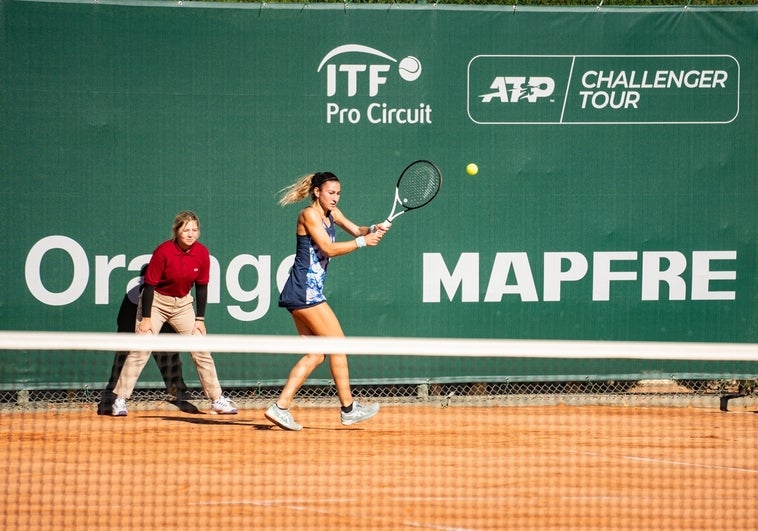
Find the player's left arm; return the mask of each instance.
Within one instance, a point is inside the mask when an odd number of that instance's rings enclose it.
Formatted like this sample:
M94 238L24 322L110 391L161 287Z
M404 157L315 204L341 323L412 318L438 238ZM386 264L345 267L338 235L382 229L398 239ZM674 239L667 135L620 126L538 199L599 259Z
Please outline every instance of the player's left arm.
M195 290L196 318L193 332L198 331L201 335L206 335L205 318L205 313L208 296L208 284L199 284L195 283Z

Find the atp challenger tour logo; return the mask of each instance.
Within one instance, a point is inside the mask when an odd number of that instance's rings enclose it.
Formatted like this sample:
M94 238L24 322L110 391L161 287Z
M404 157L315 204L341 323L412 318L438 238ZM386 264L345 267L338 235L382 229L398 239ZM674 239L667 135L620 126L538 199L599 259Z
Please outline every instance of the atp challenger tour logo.
M471 121L482 124L540 123L545 124L609 124L630 123L642 124L727 123L734 120L739 112L740 66L734 57L725 55L625 56L527 56L479 55L470 60L468 67L468 111Z
M432 120L432 109L429 104L422 102L408 104L408 97L403 92L403 86L417 81L422 74L423 68L419 59L409 55L398 59L374 48L358 44L345 44L331 50L323 57L316 71L325 74L327 103L325 117L327 124L356 124L364 122L371 124L392 124L407 125L430 124ZM383 97L400 98L400 104Z

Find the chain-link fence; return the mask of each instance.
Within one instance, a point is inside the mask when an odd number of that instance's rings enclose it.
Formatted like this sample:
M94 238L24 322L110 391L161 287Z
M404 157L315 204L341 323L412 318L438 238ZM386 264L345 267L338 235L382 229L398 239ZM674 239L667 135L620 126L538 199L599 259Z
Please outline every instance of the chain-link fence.
M353 394L358 399L398 405L426 405L438 407L461 405L506 405L595 404L643 406L648 405L719 407L725 411L729 400L741 398L746 405L758 404L756 380L668 380L601 380L538 382L494 382L444 383L426 382L379 385L353 385ZM94 408L108 401L108 394L100 389L64 389L0 391L0 411ZM208 407L201 389L175 390L139 388L134 391L130 404L130 410L174 408L199 408ZM270 386L226 388L224 393L243 409L265 408L277 398L281 388ZM305 385L298 394L295 401L302 407L335 406L337 394L334 385Z

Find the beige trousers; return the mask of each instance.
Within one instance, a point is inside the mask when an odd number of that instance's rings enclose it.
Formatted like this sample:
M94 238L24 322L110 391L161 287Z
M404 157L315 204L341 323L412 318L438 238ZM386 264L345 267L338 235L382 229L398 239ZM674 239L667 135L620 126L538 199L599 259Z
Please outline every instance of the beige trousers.
M155 291L151 314L152 333L157 335L161 329L164 323L169 323L180 335L192 335L195 325L195 313L193 305L193 297L189 294L181 298L165 296ZM132 351L128 355L123 367L118 381L113 391L116 396L122 398L130 398L139 377L150 356L151 352L147 351ZM191 352L191 356L195 364L202 387L207 397L212 400L218 399L222 393L213 358L209 352ZM141 303L140 299L135 330L142 318Z

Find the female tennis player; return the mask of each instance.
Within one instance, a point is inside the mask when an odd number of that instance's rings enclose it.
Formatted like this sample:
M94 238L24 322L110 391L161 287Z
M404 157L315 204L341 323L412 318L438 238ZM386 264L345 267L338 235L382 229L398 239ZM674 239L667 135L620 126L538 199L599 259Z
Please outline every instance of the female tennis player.
M285 206L310 197L311 204L300 211L297 219L295 260L279 299L279 306L287 309L291 314L298 333L304 336L344 337L344 333L336 316L328 304L323 292L328 264L332 257L344 255L363 247L377 245L387 229L379 224L369 227L357 225L345 217L337 207L341 192L341 185L338 177L329 171L306 175L282 191L280 205ZM277 401L264 413L267 419L286 430L299 430L303 427L294 421L289 409L295 395L316 367L326 359L326 353L304 355L293 367ZM346 426L365 421L375 416L379 410L379 404L363 405L353 399L349 379L347 356L343 354L329 354L330 370L336 386L341 408L341 423ZM354 240L336 242L336 225L352 236Z

